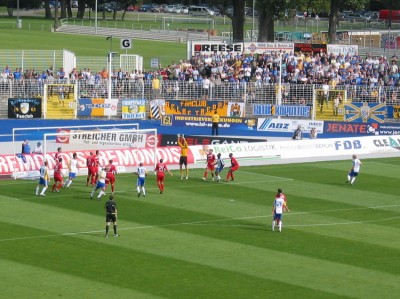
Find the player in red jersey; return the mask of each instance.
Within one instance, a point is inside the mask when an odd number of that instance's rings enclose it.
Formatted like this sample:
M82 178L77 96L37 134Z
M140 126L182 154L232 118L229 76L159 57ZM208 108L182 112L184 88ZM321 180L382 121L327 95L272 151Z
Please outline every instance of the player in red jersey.
M62 149L63 148L59 147L58 146L57 151L55 154L54 159L57 164L58 159L62 156L60 156L62 151Z
M93 176L92 174L92 186L95 185L98 179L100 163L100 155L99 150L96 150L95 155L94 154L92 162L93 164L93 170L95 171L95 175Z
M234 171L236 171L239 167L239 165L235 157L234 158L232 153L230 153L229 156L231 160L231 165L228 171L227 176L225 182L228 182L229 180L230 177L233 182L234 180Z
M62 161L63 161L61 157L59 157L54 167L54 181L55 181L52 187L52 192L59 192L60 188L63 187L64 183L63 180L62 165Z
M216 157L213 152L213 149L209 149L209 151L206 157L206 168L202 179L205 180L206 180L208 173L209 170L210 172L213 180L214 176L214 172L215 168Z
M164 162L163 164L163 159L160 159L159 163L156 164L155 170L157 182L160 192L160 194L163 194L164 190L164 184L165 172L168 172L172 177L172 174L168 169L166 164Z
M90 152L88 157L86 159L86 165L88 169L87 182L86 186L88 186L91 181L93 173L92 164L94 163L92 162L93 156L93 152Z
M117 170L115 165L113 165L113 159L109 160L109 164L105 167L106 175L106 186L108 186L108 184L111 184L111 188L112 194L114 194L115 184L115 175L117 174Z

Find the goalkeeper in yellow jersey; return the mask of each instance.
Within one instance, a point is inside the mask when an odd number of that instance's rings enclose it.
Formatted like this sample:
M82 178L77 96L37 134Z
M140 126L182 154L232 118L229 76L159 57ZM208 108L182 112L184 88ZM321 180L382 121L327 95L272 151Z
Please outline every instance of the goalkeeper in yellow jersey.
M183 177L183 164L185 167L185 178L188 179L188 149L188 144L182 133L182 135L178 134L178 144L181 150L181 154L179 162L181 179L182 181Z

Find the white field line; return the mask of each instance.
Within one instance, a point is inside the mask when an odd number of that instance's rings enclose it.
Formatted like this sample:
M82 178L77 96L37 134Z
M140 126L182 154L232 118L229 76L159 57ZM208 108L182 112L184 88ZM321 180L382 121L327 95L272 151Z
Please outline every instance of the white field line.
M275 178L281 180L293 181L294 179L284 177L274 176L266 174L259 173L255 172L244 171L238 170L238 172L243 173L254 174L258 176L265 176L271 178Z
M210 179L205 181L200 180L200 178L196 178L199 184L195 186L210 187L214 187L219 186L224 184L235 185L244 185L264 183L271 183L285 181L289 180L290 181L294 179L290 179L275 177L276 179L252 181L230 181L227 183L222 181L218 183ZM36 188L36 184L32 184L32 182L28 183L32 185L32 197L16 198L8 197L0 195L0 200L2 197L8 199L19 200L19 199L23 200L30 199L33 197L37 197L42 199L47 198L71 196L68 191L68 189L61 188L60 193L54 193L54 196L51 196L51 185L46 191L47 197L40 197L35 195ZM170 186L169 185L167 190L170 189L193 188L193 185L176 185ZM130 193L135 193L137 192L136 188L131 190L122 190L120 191L116 190L115 193L121 193L119 194ZM88 199L92 189L91 187L87 187L86 191L88 195ZM158 190L158 187L147 187L146 190ZM71 184L70 190L74 188L74 184ZM183 184L187 180L183 180ZM207 184L208 181L212 184ZM19 181L18 184L22 184ZM10 183L6 185L11 185Z
M189 222L175 223L160 225L150 225L138 226L123 228L119 228L119 231L123 231L143 229L158 228L185 225L218 225L213 223L219 222L249 219L264 218L271 217L271 215L261 215L259 216L251 216L232 218L226 218L210 220L197 221ZM54 234L43 235L28 237L12 238L4 239L0 239L0 243L2 242L6 242L22 240L27 240L45 238L91 234L104 234L104 230L95 230L93 231L69 232ZM372 220L360 221L354 221L331 223L307 224L297 224L285 225L285 227L307 227L326 226L343 225L358 224L387 221L400 218L400 215L395 217L385 218ZM289 213L285 214L287 216L292 215L296 215L318 213L340 212L344 211L374 209L381 208L396 207L400 207L400 205L389 205L385 206L378 206L348 209L339 209L325 210L302 212L293 213ZM232 226L243 227L248 225L239 224L237 225L222 224L221 226Z

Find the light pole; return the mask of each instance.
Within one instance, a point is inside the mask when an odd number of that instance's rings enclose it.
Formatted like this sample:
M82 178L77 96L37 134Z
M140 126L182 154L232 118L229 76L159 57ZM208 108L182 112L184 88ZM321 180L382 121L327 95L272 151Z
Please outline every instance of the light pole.
M17 0L17 29L21 29L20 26L19 10L19 0Z
M96 0L95 3L95 33L97 36L98 28L98 10L97 12L98 8L98 0Z
M252 15L252 27L251 40L253 43L253 39L255 28L255 4L256 0L253 0Z
M285 53L282 52L278 55L280 55L279 60L279 76L278 89L278 93L277 104L278 106L282 104L282 82L281 84L282 78L282 57Z
M111 99L112 85L112 58L114 53L112 51L112 36L108 36L106 39L106 40L110 40L110 50L108 54L108 97L109 101Z

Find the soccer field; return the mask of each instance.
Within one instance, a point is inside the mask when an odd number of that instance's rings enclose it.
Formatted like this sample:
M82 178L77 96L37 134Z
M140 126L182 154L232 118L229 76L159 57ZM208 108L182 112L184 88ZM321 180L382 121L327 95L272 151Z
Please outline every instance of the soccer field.
M191 171L189 180L180 180L179 171L173 170L173 177L167 175L165 193L159 194L153 172L149 171L146 197L136 197L136 177L132 174L121 174L117 176L115 199L118 205L118 238L104 238L105 220L103 207L107 196L100 201L89 199L90 188L85 186L85 178L80 177L67 189L61 189L61 193L52 193L48 189L46 198L35 196L36 181L0 181L0 202L1 232L0 238L1 298L274 298L398 298L400 291L400 262L398 255L400 248L400 207L398 187L400 160L396 158L364 159L360 174L353 186L345 184L347 173L351 166L351 160L294 164L241 167L236 173L236 181L225 183L200 180L204 171L197 169ZM277 188L282 188L287 197L290 211L283 216L283 232L271 231L271 210Z

